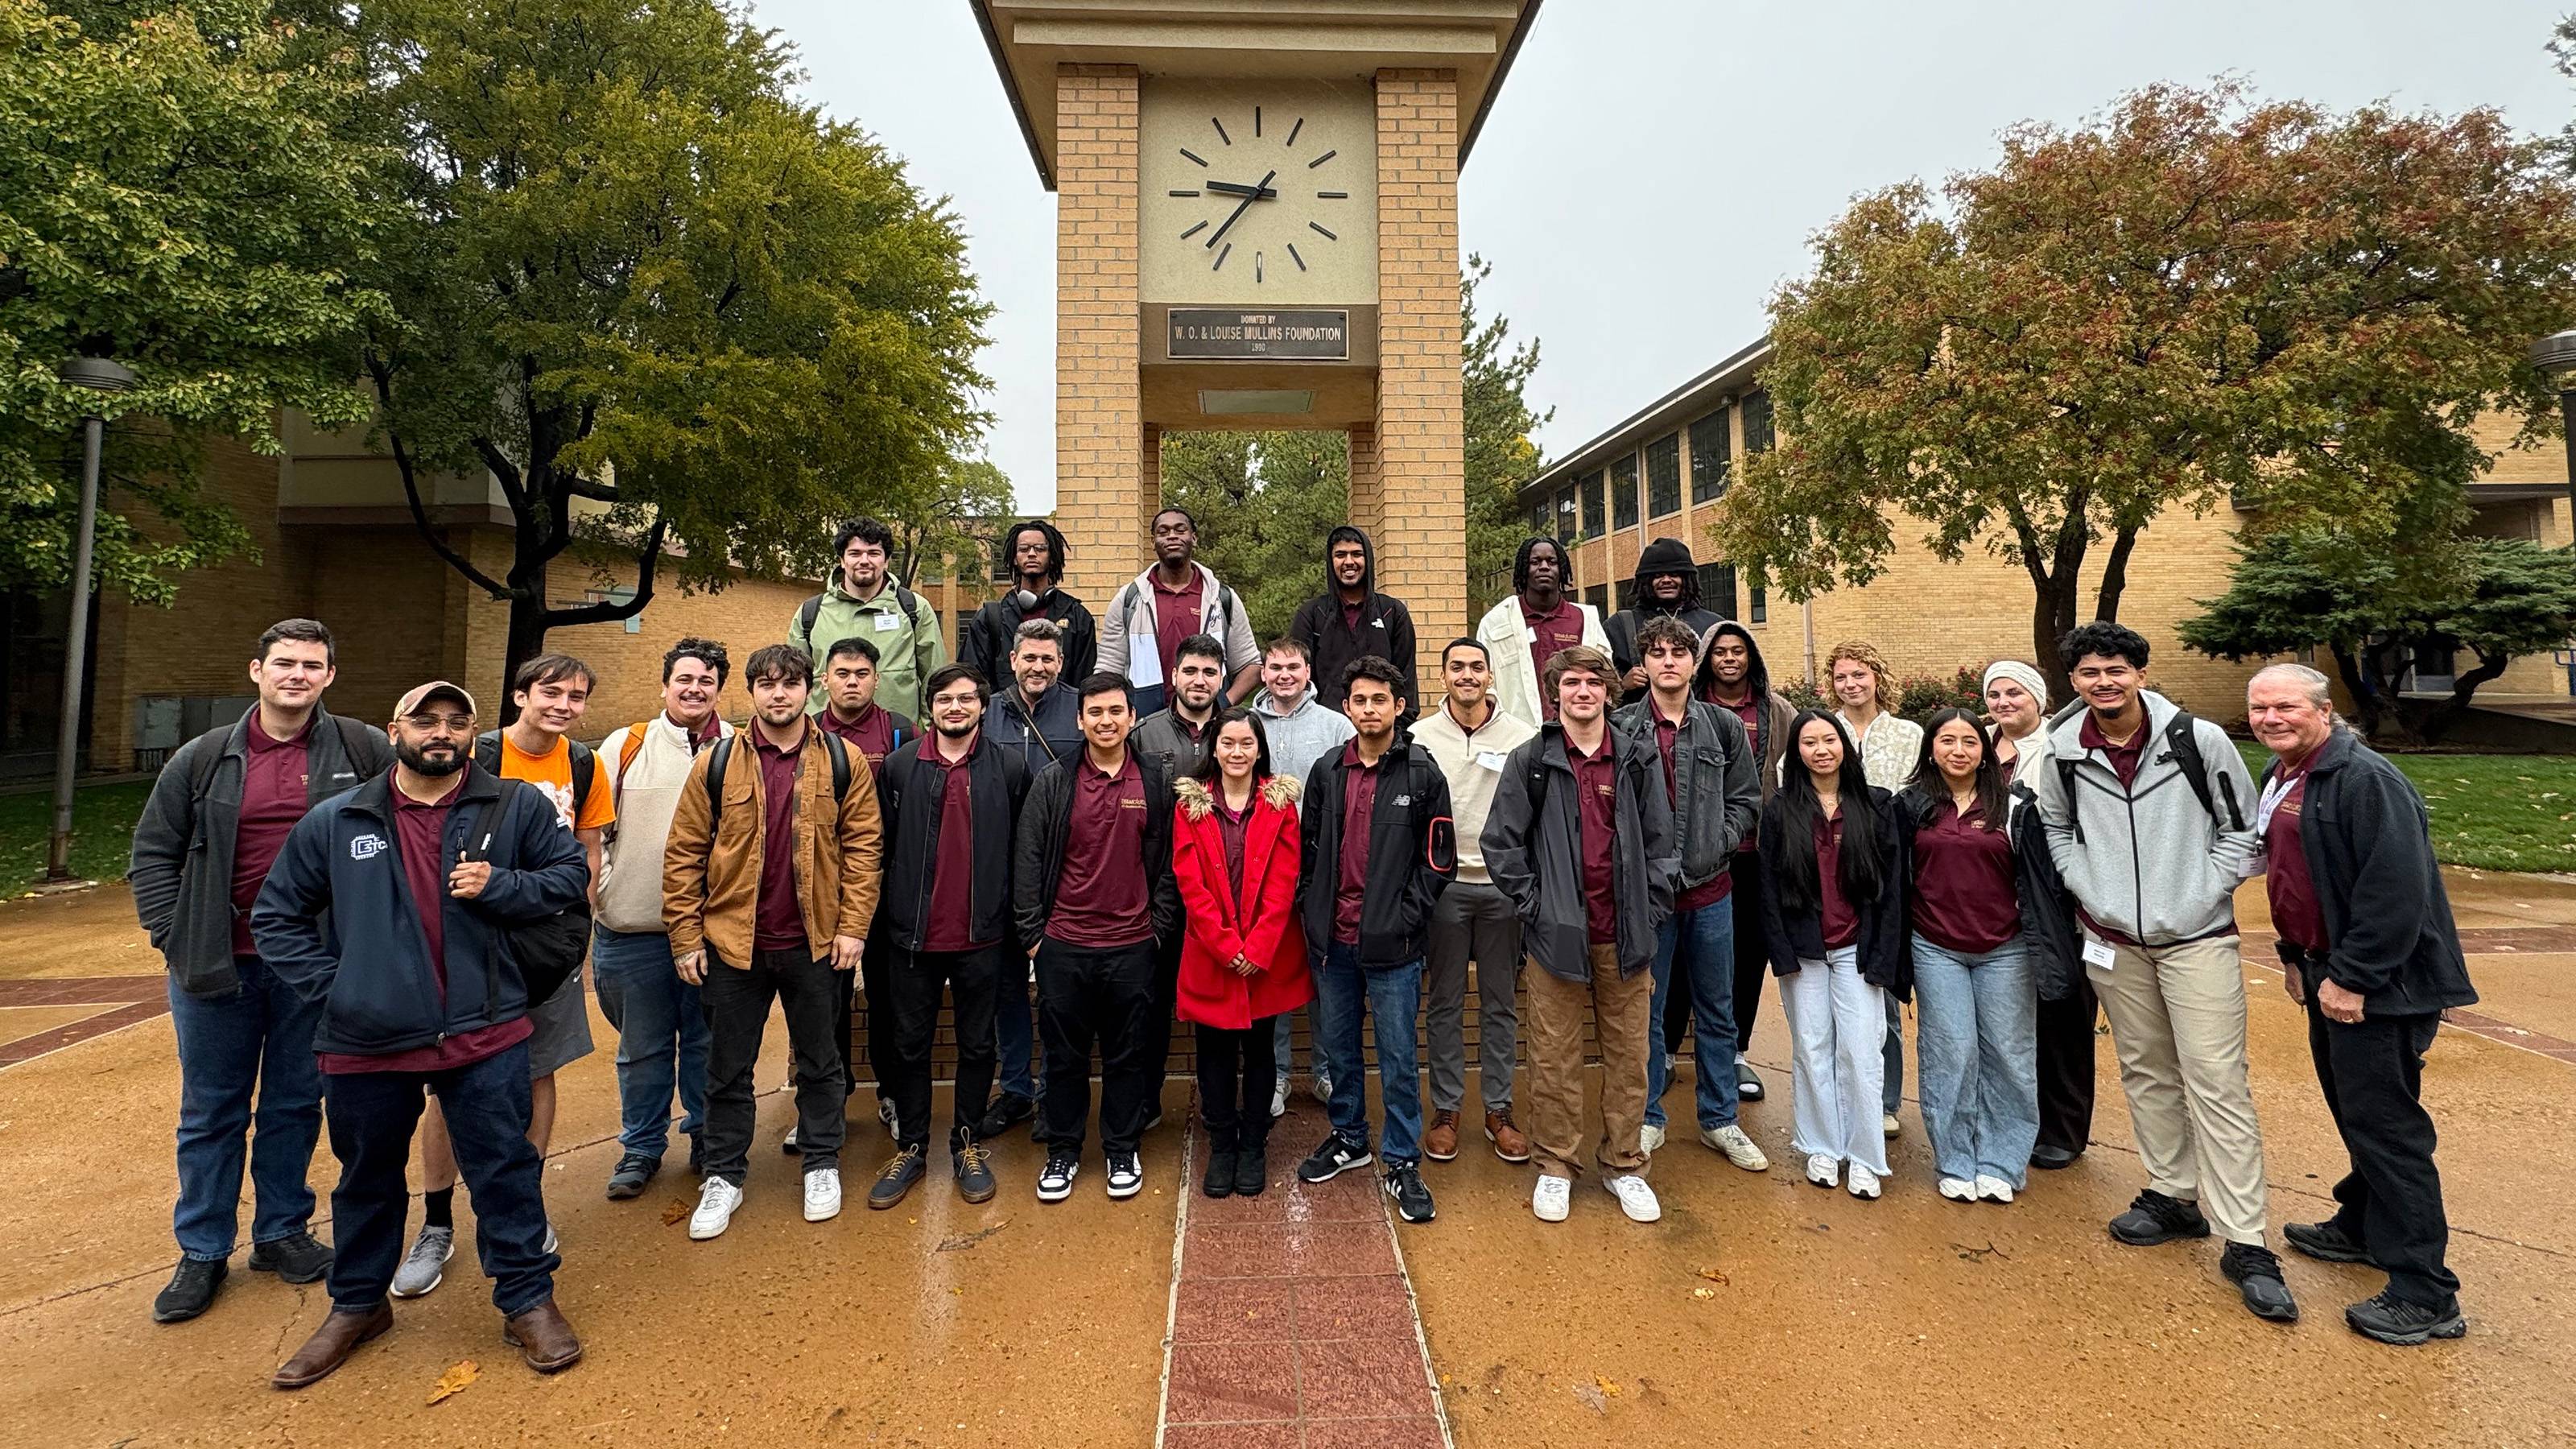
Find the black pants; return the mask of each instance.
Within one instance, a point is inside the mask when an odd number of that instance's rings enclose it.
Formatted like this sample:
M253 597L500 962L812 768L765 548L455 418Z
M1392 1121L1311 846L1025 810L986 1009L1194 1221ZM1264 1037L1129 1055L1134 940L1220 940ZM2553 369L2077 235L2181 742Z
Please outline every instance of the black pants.
M2097 996L2077 965L2071 996L2059 1001L2040 1000L2037 1005L2037 1075L2039 1119L2038 1144L2080 1154L2087 1148L2094 1107L2096 1024L2100 1009Z
M856 993L862 992L870 1010L866 1044L882 1098L886 1096L886 1078L893 1034L887 1024L890 996L885 959L891 949L872 942L857 973L836 973L839 1001L838 1049L842 1065L845 1098L856 1093L852 1021Z
M1737 1053L1748 1052L1765 985L1770 974L1767 948L1760 922L1763 885L1757 857L1748 851L1735 855L1731 864L1732 897L1735 925L1733 940L1735 957L1734 1000ZM1674 991L1670 994L1688 1015L1688 992Z
M2351 1169L2332 1189L2339 1208L2331 1221L2349 1237L2365 1246L2373 1262L2389 1274L2389 1289L2409 1301L2438 1310L2452 1307L2459 1282L2446 1266L2447 1222L2435 1162L2436 1128L2420 1101L2421 1058L2436 1036L2439 1014L2375 1017L2351 1024L2332 1021L2316 1006L2314 976L2311 972L2307 1010L2310 1048L2325 1099L2351 1161Z
M1176 1019L1177 979L1182 951L1179 939L1166 946L1158 942L1155 947L1155 966L1153 984L1153 1007L1156 1026L1152 1032L1150 1072L1157 1094L1168 1078L1172 1035Z
M1195 1026L1197 1076L1201 1113L1215 1151L1259 1148L1266 1142L1276 1067L1275 1036L1277 1017L1257 1019L1248 1030L1231 1030L1200 1023Z
M755 1121L755 1070L773 998L786 1020L796 1085L798 1146L806 1169L837 1168L845 1131L842 1055L849 1035L843 982L850 976L800 949L755 952L748 968L737 968L710 955L701 997L710 1032L705 1139L708 1175L743 1185Z
M950 1142L952 1149L973 1133L988 1104L996 1063L994 1013L1003 960L1009 948L996 946L963 952L908 952L888 947L886 997L876 1001L871 1024L881 1012L890 1018L888 1031L872 1034L872 1056L882 1038L887 1055L878 1065L882 1082L896 1108L898 1145L928 1148L932 1097L932 1056L943 986L952 1001L957 1062Z
M1101 949L1073 946L1046 937L1035 959L1045 1066L1038 1136L1053 1149L1080 1150L1090 1109L1090 1072L1095 1042L1099 1050L1102 1079L1101 1130L1104 1147L1112 1153L1135 1152L1161 1087L1154 1035L1169 1036L1168 1017L1155 1014L1156 946L1150 941L1123 948Z
M542 1196L543 1160L526 1136L530 1121L529 1050L524 1042L476 1063L434 1073L354 1073L329 1076L323 1096L332 1148L343 1169L332 1195L333 1256L328 1286L335 1310L367 1313L382 1304L403 1251L409 1200L406 1169L426 1090L439 1096L455 1158L477 1214L476 1246L482 1269L494 1281L493 1302L508 1317L550 1300L560 1257L546 1249L547 1216Z

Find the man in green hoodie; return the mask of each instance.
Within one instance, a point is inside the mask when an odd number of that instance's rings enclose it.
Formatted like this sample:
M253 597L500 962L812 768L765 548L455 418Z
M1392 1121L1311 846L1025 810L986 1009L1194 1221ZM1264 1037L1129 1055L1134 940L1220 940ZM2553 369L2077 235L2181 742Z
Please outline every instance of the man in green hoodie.
M787 639L812 657L819 678L833 643L853 635L866 638L878 654L877 705L899 716L919 719L921 683L948 660L935 609L888 574L894 536L886 524L870 517L855 517L840 525L833 544L836 563L823 592L805 601L791 620ZM827 701L819 690L808 704L808 713L819 713Z

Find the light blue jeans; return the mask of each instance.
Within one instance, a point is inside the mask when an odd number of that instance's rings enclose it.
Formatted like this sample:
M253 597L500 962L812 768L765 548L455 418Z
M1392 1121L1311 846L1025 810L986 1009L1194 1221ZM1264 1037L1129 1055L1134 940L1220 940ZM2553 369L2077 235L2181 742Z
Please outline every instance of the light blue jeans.
M1988 1174L2021 1189L2038 1131L2035 974L2019 940L1979 956L1944 949L1916 933L1913 937L1921 1110L1940 1175L1965 1180Z
M621 1107L621 1151L659 1160L666 1152L671 1125L671 1106L675 1091L681 1107L680 1132L694 1136L702 1131L711 1034L701 1001L701 988L679 979L667 934L627 933L595 926L591 973L603 1013L619 1033L615 1067Z
M1736 1123L1739 1113L1735 1026L1733 1016L1734 974L1733 901L1731 897L1695 910L1674 912L1658 929L1657 950L1653 962L1654 982L1645 1123L1658 1127L1667 1126L1663 1100L1672 1078L1667 1056L1660 1048L1668 1001L1677 981L1692 1003L1697 1127L1708 1131Z

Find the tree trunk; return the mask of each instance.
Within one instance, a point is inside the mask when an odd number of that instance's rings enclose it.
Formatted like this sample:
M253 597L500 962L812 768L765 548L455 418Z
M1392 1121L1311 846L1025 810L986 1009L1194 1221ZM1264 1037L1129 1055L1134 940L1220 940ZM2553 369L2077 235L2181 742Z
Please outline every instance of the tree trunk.
M2125 590L2127 568L2139 531L2138 526L2127 526L2118 531L2106 559L2105 571L2097 591L2096 620L2117 621L2120 602Z
M667 520L658 514L637 554L637 583L632 598L621 602L611 599L569 608L548 608L543 583L551 559L568 545L568 539L549 548L521 534L523 561L512 570L509 623L496 719L504 726L514 721L518 712L509 685L523 664L545 653L546 638L551 628L602 622L619 622L639 614L652 601L659 558L667 540ZM523 573L534 582L522 584Z
M2062 565L2035 585L2033 617L2033 662L2051 681L2055 700L2060 705L2075 698L2067 661L2059 659L2058 643L2075 627L2079 593L2075 569Z
M2511 655L2490 656L2482 652L2478 652L2479 663L2476 668L2456 676L2452 693L2442 700L2431 702L2413 702L2413 729L2426 745L2438 744L2469 708L2476 690L2503 674L2510 661Z
M2336 643L2328 646L2338 675L2355 704L2356 724L2366 739L2378 739L2387 713L2383 697L2375 684L2364 673L2359 659L2344 645Z

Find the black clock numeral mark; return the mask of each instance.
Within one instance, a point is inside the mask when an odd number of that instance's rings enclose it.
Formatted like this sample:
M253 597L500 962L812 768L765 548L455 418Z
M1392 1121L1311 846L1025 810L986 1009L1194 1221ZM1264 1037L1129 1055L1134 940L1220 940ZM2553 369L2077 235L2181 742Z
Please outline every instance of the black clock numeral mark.
M1220 270L1231 251L1231 243L1226 243L1217 255L1212 267L1212 271Z
M1292 130L1284 143L1286 146L1293 147L1302 128L1304 118L1301 116L1292 126Z
M1307 265L1294 244L1287 244L1287 250L1301 272L1308 270Z
M1176 190L1168 191L1169 196L1175 198L1196 198L1202 194L1196 190Z
M1253 120L1253 135L1258 139L1262 133L1262 116L1260 106L1255 106Z
M1317 168L1334 158L1338 154L1337 150L1329 150L1308 163L1309 169Z
M1231 139L1219 119L1213 116L1209 119L1224 145L1231 146Z
M1207 228L1210 224L1207 220L1203 219L1180 234L1180 239L1186 239Z
M1262 283L1264 279L1263 254L1257 251L1255 256L1256 284Z
M1179 154L1185 158L1205 169L1209 164L1206 160L1186 148L1179 148Z
M1322 235L1329 240L1338 240L1337 234L1326 228L1319 223L1310 221L1309 225L1312 230Z
M1346 191L1333 190L1331 191L1321 191L1317 194L1320 199L1348 199L1349 195Z

